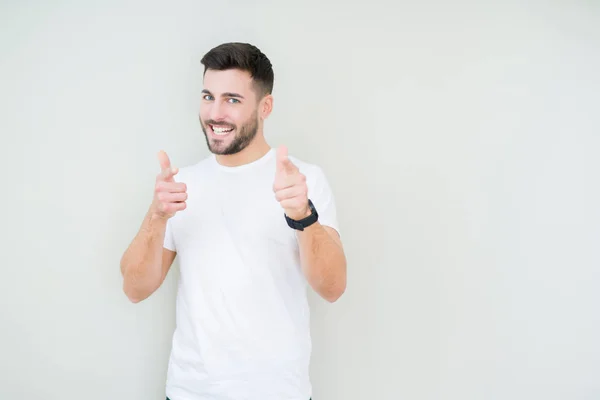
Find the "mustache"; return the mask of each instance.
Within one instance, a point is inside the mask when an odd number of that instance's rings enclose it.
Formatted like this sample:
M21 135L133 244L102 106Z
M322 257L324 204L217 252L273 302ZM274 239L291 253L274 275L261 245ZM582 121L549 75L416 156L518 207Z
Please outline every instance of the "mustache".
M204 123L206 125L214 125L223 126L229 128L235 129L236 127L234 124L230 124L223 121L206 120Z

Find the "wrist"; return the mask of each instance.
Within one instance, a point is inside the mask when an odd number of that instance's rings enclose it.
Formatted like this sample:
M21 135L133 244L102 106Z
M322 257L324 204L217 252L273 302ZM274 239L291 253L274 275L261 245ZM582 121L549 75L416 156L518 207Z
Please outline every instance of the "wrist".
M170 216L163 212L161 212L155 209L151 209L148 216L150 223L155 224L166 224Z
M293 214L294 215L288 215L287 212L285 216L288 224L291 228L301 231L317 222L319 217L317 211L314 206L309 199L305 211L303 210Z
M297 211L291 212L286 212L286 215L293 220L294 220L298 221L308 217L311 215L311 211L308 205L308 204L302 209Z

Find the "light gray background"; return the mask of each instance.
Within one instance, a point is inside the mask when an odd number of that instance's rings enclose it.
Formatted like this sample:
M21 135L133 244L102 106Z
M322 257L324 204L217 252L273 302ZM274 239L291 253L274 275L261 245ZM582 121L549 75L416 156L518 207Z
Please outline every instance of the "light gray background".
M333 306L313 296L313 364L314 400L363 399L393 400L600 399L600 114L600 9L598 1L525 2L371 1L356 2L194 1L3 1L1 8L0 133L2 137L2 273L0 277L0 399L161 400L174 320L175 268L157 294L135 306L122 293L118 259L136 231L151 199L159 149L166 150L177 167L193 163L208 154L197 119L202 77L199 59L210 47L229 40L254 42L272 59L276 74L274 111L265 128L271 145L286 144L292 154L323 166L335 191L349 264L348 290Z

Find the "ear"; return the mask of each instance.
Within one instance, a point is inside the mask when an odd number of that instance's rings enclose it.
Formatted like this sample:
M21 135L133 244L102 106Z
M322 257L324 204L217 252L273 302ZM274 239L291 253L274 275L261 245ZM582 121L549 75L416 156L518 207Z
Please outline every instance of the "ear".
M273 97L270 93L262 99L260 104L259 107L259 111L261 119L265 120L269 116L272 111L273 107Z

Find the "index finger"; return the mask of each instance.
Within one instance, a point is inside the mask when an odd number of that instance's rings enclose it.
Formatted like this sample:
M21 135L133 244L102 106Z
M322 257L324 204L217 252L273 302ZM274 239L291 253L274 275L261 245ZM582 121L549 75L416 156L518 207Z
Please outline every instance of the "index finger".
M277 153L277 169L281 171L286 171L291 172L295 170L295 166L291 161L288 156L288 152L287 147L282 145L278 148Z
M171 167L170 159L169 158L165 151L161 150L158 154L159 164L160 162L161 169L163 172Z

